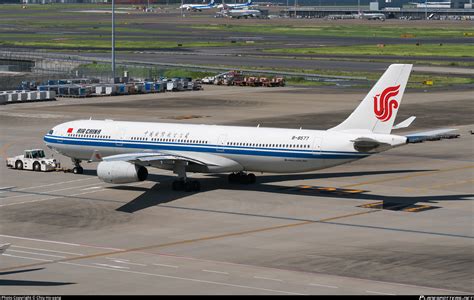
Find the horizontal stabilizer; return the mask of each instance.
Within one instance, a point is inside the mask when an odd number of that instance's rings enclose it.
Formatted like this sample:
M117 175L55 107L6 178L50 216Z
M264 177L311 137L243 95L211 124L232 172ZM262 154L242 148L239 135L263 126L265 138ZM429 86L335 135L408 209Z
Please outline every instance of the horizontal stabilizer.
M392 127L393 130L398 129L406 128L410 126L416 118L416 116L412 116L407 119Z
M459 134L446 134L448 133L457 130L455 129L448 129L444 129L432 130L428 131L413 133L406 135L408 143L413 143L422 142L428 140L439 140L443 138L455 138L459 137Z

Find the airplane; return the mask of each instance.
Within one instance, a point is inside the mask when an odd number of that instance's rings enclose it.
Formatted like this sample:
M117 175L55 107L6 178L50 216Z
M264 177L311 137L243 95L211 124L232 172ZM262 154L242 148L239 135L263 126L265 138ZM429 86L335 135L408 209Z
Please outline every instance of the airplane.
M381 13L363 13L363 12L358 14L359 18L370 20L378 20L385 21L386 19L386 18L385 14Z
M222 9L226 7L230 8L231 9L246 8L252 6L253 6L253 4L252 0L249 0L245 3L227 4L223 3L218 5L217 7L218 9Z
M184 4L179 7L181 9L185 9L189 11L197 11L201 12L203 10L211 9L215 7L216 7L215 0L211 0L208 4Z
M208 173L229 173L228 182L248 184L256 182L256 175L250 172L293 173L319 170L355 161L406 144L411 140L428 134L421 133L404 136L391 134L392 129L406 128L414 121L414 116L398 124L393 126L407 83L412 68L412 64L391 64L359 105L346 120L334 127L327 130L285 129L275 128L162 123L116 121L110 120L79 120L62 123L49 130L43 140L49 148L72 159L75 165L73 173L82 173L81 161L98 162L97 169L98 178L107 183L120 184L143 181L147 179L148 173L147 166L173 171L178 176L172 185L172 190L200 191L200 182L187 177L187 172ZM437 135L454 129L439 129Z
M253 17L257 18L262 16L262 12L260 10L243 8L241 9L224 9L218 14L232 18L238 18L238 19L242 18L246 18Z

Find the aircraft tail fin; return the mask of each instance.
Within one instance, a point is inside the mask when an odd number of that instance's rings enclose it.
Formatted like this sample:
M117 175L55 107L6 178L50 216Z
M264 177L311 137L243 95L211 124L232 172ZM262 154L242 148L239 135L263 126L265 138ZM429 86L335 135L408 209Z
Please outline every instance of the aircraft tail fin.
M389 67L377 82L359 105L345 121L335 127L328 130L332 131L370 131L374 133L386 134L390 134L405 90L412 67L412 64L392 64Z

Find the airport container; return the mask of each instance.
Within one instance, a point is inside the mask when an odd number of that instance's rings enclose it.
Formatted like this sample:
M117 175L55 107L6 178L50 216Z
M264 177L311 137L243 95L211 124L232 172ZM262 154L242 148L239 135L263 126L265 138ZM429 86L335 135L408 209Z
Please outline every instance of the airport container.
M65 85L69 83L68 80L62 79L60 80L58 80L57 83L59 85Z
M58 95L61 96L69 96L69 86L67 85L61 85L59 86L58 87Z
M164 83L162 82L154 82L153 85L153 91L156 92L163 92L165 87Z
M18 98L17 101L26 101L28 99L28 95L27 93L22 91L23 92L19 92L18 94Z
M57 99L56 98L56 92L54 91L47 91L46 94L46 99L53 100Z
M95 86L95 94L97 95L101 95L105 93L105 87L103 86Z
M125 84L117 84L116 87L117 85L116 93L122 95L130 94L129 93L129 87Z
M19 93L17 92L12 92L10 93L4 94L7 98L7 102L14 102L18 101L19 95Z
M48 86L46 85L41 85L36 88L40 91L47 91L48 90Z
M149 93L153 92L153 82L145 82L144 85L144 91L145 93Z
M45 91L41 91L37 92L39 100L44 100L48 99L47 94L47 92Z
M37 92L27 92L27 100L29 101L33 101L37 100Z
M0 105L6 104L7 102L7 94L0 94Z
M104 94L107 95L115 95L116 93L116 89L118 88L114 85L108 85L110 86L105 86L105 90Z
M144 83L135 83L135 91L138 93L145 93L145 90Z

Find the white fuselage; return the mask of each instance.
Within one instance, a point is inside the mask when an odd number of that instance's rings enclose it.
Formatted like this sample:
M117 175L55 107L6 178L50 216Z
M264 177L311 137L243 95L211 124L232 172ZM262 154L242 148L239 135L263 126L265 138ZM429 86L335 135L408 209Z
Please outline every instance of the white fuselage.
M205 156L222 157L237 162L237 165L231 165L224 169L210 167L205 170L194 170L198 172L230 172L247 171L283 173L302 172L321 169L345 163L366 157L373 153L362 153L354 150L353 141L361 136L381 139L395 146L402 143L394 135L360 134L314 130L206 125L200 125L165 123L127 122L107 120L103 121L91 120L80 120L60 124L43 137L48 147L64 155L77 160L94 161L93 156L98 153L103 157L120 154L143 152L156 152L183 155L187 153L195 157Z

